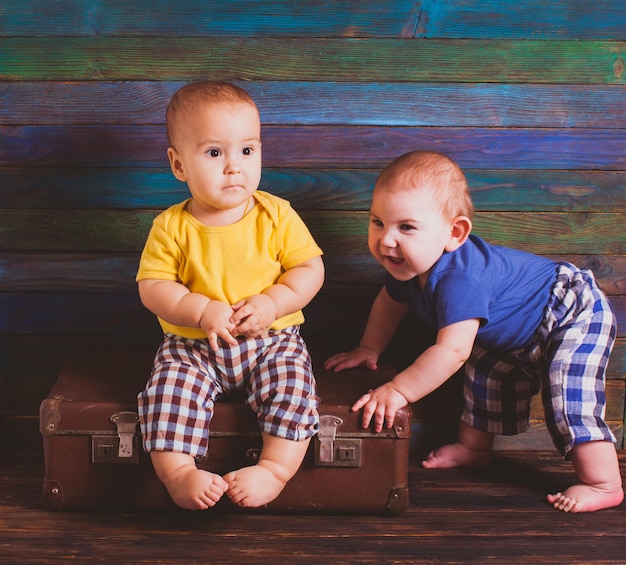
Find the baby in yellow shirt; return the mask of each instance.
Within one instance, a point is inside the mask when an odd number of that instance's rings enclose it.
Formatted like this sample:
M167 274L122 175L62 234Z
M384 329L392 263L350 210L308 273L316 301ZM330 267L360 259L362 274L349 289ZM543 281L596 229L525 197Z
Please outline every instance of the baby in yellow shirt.
M141 257L137 278L141 302L158 317L164 333L148 383L138 398L143 443L157 474L176 504L187 509L205 509L215 505L224 494L241 507L258 507L273 501L299 468L311 439L319 428L318 399L308 351L298 329L303 320L302 310L322 287L324 276L322 253L302 220L285 200L258 190L261 174L260 114L250 94L235 85L215 81L188 84L175 94L167 108L168 156L174 177L187 184L192 197L156 217ZM257 416L264 444L257 464L220 475L196 468L195 458L207 455L210 423L216 398L228 392L242 393Z

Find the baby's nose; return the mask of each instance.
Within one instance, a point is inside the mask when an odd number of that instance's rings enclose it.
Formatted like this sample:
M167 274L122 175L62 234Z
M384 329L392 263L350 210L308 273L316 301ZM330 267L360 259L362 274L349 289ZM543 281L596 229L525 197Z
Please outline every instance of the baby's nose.
M240 165L239 160L235 157L231 157L233 158L228 158L225 164L225 174L235 174L240 172Z

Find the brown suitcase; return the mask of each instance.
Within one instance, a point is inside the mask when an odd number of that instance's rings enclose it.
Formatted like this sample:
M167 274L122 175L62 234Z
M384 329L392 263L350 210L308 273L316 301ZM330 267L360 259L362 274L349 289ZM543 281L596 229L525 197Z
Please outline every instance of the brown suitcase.
M143 451L137 423L137 395L148 379L154 351L115 350L111 351L79 351L71 355L48 397L40 405L40 429L43 437L45 469L43 496L45 504L52 509L95 509L140 510L176 508L154 472L149 458ZM335 374L322 368L324 355L313 354L320 403L321 430L311 443L302 466L277 499L265 507L265 511L309 513L384 513L396 516L408 507L408 463L411 416L409 407L399 412L393 428L377 433L360 427L360 414L350 412L350 406L361 394L390 379L394 371L387 365L374 372L361 368ZM197 464L202 468L222 474L234 469L253 464L260 451L261 440L256 419L248 407L241 402L224 400L217 403L211 426L208 456ZM225 495L213 510L239 511Z

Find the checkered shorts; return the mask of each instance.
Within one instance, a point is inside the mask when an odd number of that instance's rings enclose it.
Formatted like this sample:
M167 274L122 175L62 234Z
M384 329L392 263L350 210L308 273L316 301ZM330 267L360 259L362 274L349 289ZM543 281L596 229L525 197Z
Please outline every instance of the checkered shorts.
M166 335L156 355L151 376L144 391L138 395L140 423L145 451L173 451L201 457L207 454L209 439L209 423L213 415L215 401L223 394L234 393L244 396L246 402L256 414L262 432L299 442L314 435L319 426L318 403L310 356L297 326L278 331L269 330L256 338L240 338L237 346L230 346L224 342L218 351L211 350L207 340L188 339L170 334Z
M529 429L530 398L541 390L547 426L555 446L564 456L576 444L595 440L616 441L604 418L606 400L604 388L606 367L616 334L615 318L607 299L599 289L591 272L566 264L560 264L544 317L529 347L511 352L494 352L475 347L465 369L463 421L474 428L503 435L513 435Z

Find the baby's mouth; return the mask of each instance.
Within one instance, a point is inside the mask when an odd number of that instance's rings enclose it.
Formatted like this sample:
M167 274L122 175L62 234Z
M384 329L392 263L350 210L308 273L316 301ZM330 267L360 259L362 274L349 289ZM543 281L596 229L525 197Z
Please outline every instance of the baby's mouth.
M384 257L388 262L395 266L401 265L404 261L404 259L400 257L388 256L388 255Z

